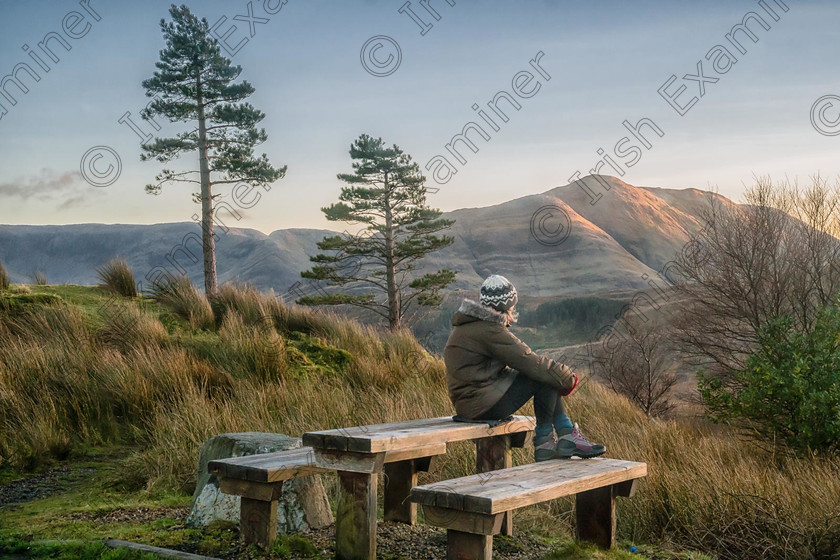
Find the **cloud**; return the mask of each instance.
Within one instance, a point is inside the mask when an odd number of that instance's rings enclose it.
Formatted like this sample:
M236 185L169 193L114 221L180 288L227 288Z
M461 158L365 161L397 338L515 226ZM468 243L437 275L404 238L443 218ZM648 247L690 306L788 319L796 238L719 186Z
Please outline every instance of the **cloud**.
M66 200L56 207L56 210L60 211L65 210L79 206L85 201L85 196L81 194L72 196Z
M79 171L68 171L58 175L51 169L45 168L38 174L21 177L13 181L0 183L0 198L15 197L27 200L34 198L44 200L65 195L75 190L83 180ZM76 193L76 197L83 196Z

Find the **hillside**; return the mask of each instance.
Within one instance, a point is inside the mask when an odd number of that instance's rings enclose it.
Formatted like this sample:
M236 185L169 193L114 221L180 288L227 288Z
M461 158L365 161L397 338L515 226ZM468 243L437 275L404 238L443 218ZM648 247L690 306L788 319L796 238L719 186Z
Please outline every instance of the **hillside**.
M103 553L101 539L106 536L225 558L269 558L242 548L234 524L191 529L183 521L195 481L199 447L208 437L225 432L261 431L299 436L303 431L451 415L442 360L426 355L409 333L384 333L316 310L283 307L277 300L249 291L233 290L216 310L215 327L197 328L179 314L180 307L139 299L125 299L120 306L128 313L103 316L97 311L109 296L103 289L67 286L38 286L1 295L31 302L0 310L0 489L54 480L46 491L20 498L7 509L0 491L0 557L7 553L39 558L128 559ZM700 418L650 420L625 399L589 379L567 400L570 414L592 439L606 443L609 456L649 463L649 474L634 497L617 501L620 548L609 555L569 548L574 531L573 499L567 498L517 511L515 537L499 541L498 559L541 560L652 558L663 560L834 558L840 547L838 515L840 463L835 459L776 455L742 440L730 428L712 426ZM383 542L383 558L441 558L445 536L442 530L382 523L392 538ZM476 448L468 441L452 444L422 481L446 480L473 472ZM409 539L421 543L411 555L388 555L390 543ZM316 555L278 550L271 558L329 558L329 550L318 544ZM329 529L296 537L318 543L335 542ZM337 505L337 477L323 476L333 508ZM268 325L253 312L261 306L272 308L276 322ZM514 451L514 463L532 462L531 447ZM58 466L38 477L30 469L52 464ZM119 317L132 316L136 328L126 330ZM642 555L623 553L633 544Z
M651 274L680 250L691 232L699 228L700 214L709 194L695 189L680 190L632 186L613 177L601 177L612 186L594 206L579 186L570 184L489 207L461 209L444 213L444 217L457 220L452 232L456 243L427 260L425 267L448 267L459 272L454 288L473 291L489 273L505 274L523 293L533 297L562 297L588 295L605 291L646 289L642 274ZM173 223L150 225L84 224L61 226L0 225L0 258L14 282L29 281L34 271L41 270L51 283L96 284L95 268L115 256L124 256L140 279L164 272L186 272L193 281L201 285L200 246L195 242L200 232L196 223ZM265 291L285 292L300 279L299 272L309 267L308 256L317 252L316 243L329 231L313 229L283 229L267 235L253 229L231 228L226 232L219 228L217 245L219 282L238 280L248 282ZM561 244L540 243L532 233L532 217L542 208L555 208L568 216L569 235ZM594 176L583 179L593 190L602 189ZM549 220L564 219L556 210Z

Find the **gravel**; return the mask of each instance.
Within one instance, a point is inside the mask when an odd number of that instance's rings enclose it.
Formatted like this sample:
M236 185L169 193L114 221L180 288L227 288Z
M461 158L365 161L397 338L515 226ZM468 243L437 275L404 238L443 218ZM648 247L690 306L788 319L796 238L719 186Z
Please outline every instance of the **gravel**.
M424 525L410 526L401 523L379 522L377 526L377 558L404 558L412 560L446 559L446 534L445 530ZM507 537L496 535L493 540L493 557L498 560L533 560L541 558L552 549L536 539L527 535L518 535ZM331 556L334 552L335 536L334 525L323 529L301 534L313 542L319 550Z
M93 473L95 469L71 469L67 467L57 467L42 474L33 476L22 480L10 482L0 486L0 509L12 508L16 505L48 497L65 491L67 487L67 482Z

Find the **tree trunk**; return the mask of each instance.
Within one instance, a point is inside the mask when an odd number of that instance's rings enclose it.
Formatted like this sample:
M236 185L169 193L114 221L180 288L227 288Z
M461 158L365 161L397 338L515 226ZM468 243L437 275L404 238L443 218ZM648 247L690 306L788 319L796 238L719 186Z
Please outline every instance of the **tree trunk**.
M205 292L208 297L214 295L217 290L216 262L214 228L213 204L207 150L206 118L202 95L202 86L200 78L197 77L199 145L200 179L201 187L203 256L204 270Z
M386 240L386 276L388 296L389 316L389 328L393 331L398 330L401 326L401 320L399 294L396 285L394 257L395 247L394 229L388 181L388 174L385 172L385 214L386 230L385 234Z

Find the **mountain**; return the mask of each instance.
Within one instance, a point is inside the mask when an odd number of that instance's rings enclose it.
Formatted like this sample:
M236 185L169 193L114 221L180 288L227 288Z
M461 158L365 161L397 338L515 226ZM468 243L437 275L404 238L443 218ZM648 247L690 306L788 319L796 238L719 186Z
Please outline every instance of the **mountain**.
M0 260L9 273L12 282L30 283L33 271L43 271L49 283L90 285L98 283L95 269L114 257L124 257L134 270L137 280L145 285L164 272L172 274L185 273L199 286L204 286L199 225L192 223L168 223L151 225L99 224L84 224L61 226L30 226L0 225ZM252 229L230 228L227 232L217 227L217 249L219 283L237 280L250 282L265 291L273 289L280 295L300 279L299 272L310 265L307 252L316 247L315 242L329 232L325 230L292 229L275 232L270 236Z
M692 189L678 190L655 187L637 187L610 176L589 176L581 180L587 188L604 194L594 205L580 184L570 184L489 207L459 209L443 215L457 221L450 232L456 243L425 260L424 270L447 267L459 273L454 289L475 292L485 276L495 273L507 276L524 296L536 298L566 297L611 291L648 289L648 278L676 255L692 233L698 230L711 193ZM123 256L134 269L138 280L146 284L158 274L185 272L199 286L203 285L199 226L193 223L171 223L150 225L84 224L61 226L32 226L0 225L0 259L14 282L29 282L34 271L42 271L50 283L96 284L96 268L115 256ZM314 229L284 229L267 235L252 229L218 228L217 253L219 283L238 280L281 294L300 281L299 272L310 267L309 256L317 252L316 242L330 231Z

